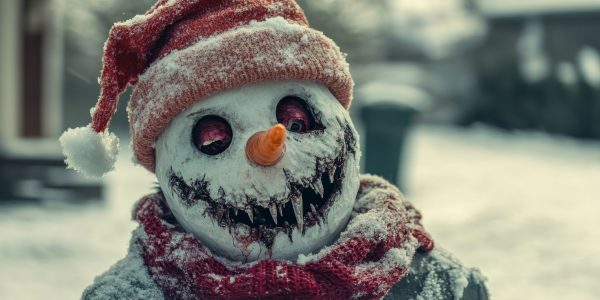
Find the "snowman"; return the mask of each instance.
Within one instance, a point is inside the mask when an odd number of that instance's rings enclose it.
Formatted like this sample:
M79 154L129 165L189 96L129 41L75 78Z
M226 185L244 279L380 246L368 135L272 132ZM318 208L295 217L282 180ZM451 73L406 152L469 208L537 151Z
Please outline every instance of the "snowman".
M480 299L488 297L482 279L475 270L465 268L445 251L438 249L420 224L421 215L395 187L378 177L358 174L360 153L357 133L347 111L352 97L353 83L345 57L333 41L309 27L302 11L293 0L160 0L145 14L113 26L104 49L100 99L91 111L92 121L89 126L67 130L60 138L68 166L90 176L100 176L113 169L119 140L107 130L119 96L128 86L134 87L128 108L133 153L138 163L156 175L160 188L157 193L143 197L134 208L134 218L140 225L133 233L127 256L101 275L84 292L83 299L264 299L397 299L422 297L428 299Z

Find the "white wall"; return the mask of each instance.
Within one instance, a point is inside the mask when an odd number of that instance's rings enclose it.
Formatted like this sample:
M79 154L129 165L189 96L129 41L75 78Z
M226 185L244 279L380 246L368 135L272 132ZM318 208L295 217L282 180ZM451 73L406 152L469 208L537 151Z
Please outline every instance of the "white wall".
M44 41L44 61L42 78L43 86L42 85L43 97L42 102L44 115L42 121L42 134L47 137L58 137L63 129L62 107L63 103L63 82L64 52L64 29L63 22L64 18L63 13L64 5L64 1L58 0L45 1L46 27L46 38Z
M21 54L20 23L19 17L22 15L20 11L21 5L20 0L1 0L0 3L0 140L16 137L20 134L21 114L21 88L20 84L21 76Z
M32 26L44 31L45 38L43 46L42 87L42 135L51 138L58 137L63 128L62 111L63 59L64 55L63 5L63 1L58 0L40 1L34 2L31 10L26 15L21 11L22 5L21 0L0 0L0 139L19 137L21 132L22 118L22 48L22 23ZM20 18L28 18L24 20Z

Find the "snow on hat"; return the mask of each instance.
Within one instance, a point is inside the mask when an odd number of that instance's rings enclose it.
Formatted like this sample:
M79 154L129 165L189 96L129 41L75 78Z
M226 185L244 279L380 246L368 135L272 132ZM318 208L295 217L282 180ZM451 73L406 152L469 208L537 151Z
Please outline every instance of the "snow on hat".
M327 86L346 109L351 103L353 83L345 57L334 42L320 32L310 28L301 8L292 0L159 0L146 14L137 16L126 22L113 24L104 50L100 97L91 111L92 121L88 126L67 130L60 138L68 166L92 177L99 177L114 168L118 146L118 138L107 130L111 119L116 109L119 96L129 84L133 85L133 93L127 108L134 154L138 162L151 172L155 169L154 143L169 121L192 104L220 91L259 81L292 79L317 81Z

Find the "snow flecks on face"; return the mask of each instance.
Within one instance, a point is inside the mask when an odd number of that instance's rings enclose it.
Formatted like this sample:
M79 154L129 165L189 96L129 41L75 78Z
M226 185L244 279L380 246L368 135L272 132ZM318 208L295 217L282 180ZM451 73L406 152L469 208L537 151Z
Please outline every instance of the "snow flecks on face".
M222 203L242 209L249 196L261 206L268 207L274 199L288 199L291 191L285 176L286 169L298 183L313 183L324 169L320 165L325 160L332 163L345 148L355 155L356 139L351 126L346 117L340 119L327 117L328 112L322 113L321 110L329 110L332 114L345 113L334 98L322 99L325 89L320 87L315 94L310 94L298 83L289 82L278 88L276 83L266 84L263 91L253 88L241 88L212 97L196 105L177 118L183 120L176 126L174 121L164 132L171 131L170 127L178 126L179 136L171 138L169 143L163 143L163 151L170 154L161 165L165 167L181 164L175 168L175 173L191 186L210 170L210 184L207 188L208 196L214 199L222 198L222 193L227 195ZM276 123L274 108L280 99L291 94L299 96L309 102L317 101L325 106L314 110L314 114L325 121L325 130L306 134L290 133L286 142L286 153L283 159L275 166L268 168L257 167L248 161L244 154L246 142L250 136L259 131L266 130ZM219 114L230 123L233 133L230 147L219 155L208 157L190 146L191 135L184 131L205 115ZM214 104L221 101L228 102L221 108ZM224 100L212 101L217 98ZM341 119L345 124L340 124ZM163 170L169 171L170 167ZM355 137L351 139L346 136Z
M156 173L168 203L179 222L216 253L234 260L251 261L265 257L295 259L298 253L310 253L336 238L350 216L358 187L358 160L359 156L357 136L347 112L325 87L317 83L304 81L274 81L248 85L226 91L203 100L178 115L163 132L156 144L157 165ZM245 154L246 141L255 133L269 128L276 123L276 107L280 100L290 95L303 99L322 128L305 133L289 132L284 157L272 167L261 167L249 161ZM221 154L211 156L201 153L191 142L192 129L198 120L208 115L221 117L228 122L232 130L231 144ZM301 197L300 205L295 208L290 203L294 195ZM295 212L302 218L303 227L296 221ZM274 213L277 217L277 224L272 219Z

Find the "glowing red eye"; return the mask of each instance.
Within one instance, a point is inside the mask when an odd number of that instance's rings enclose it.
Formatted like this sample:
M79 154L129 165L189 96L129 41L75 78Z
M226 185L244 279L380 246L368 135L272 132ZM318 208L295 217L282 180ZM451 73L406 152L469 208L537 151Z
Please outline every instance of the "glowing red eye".
M314 129L314 120L307 107L307 104L300 98L288 96L282 99L277 105L276 112L277 121L285 126L288 131L304 133Z
M195 146L202 152L208 155L216 155L226 150L230 145L232 138L232 131L230 126L225 119L217 116L207 116L198 121L192 132L192 139Z

